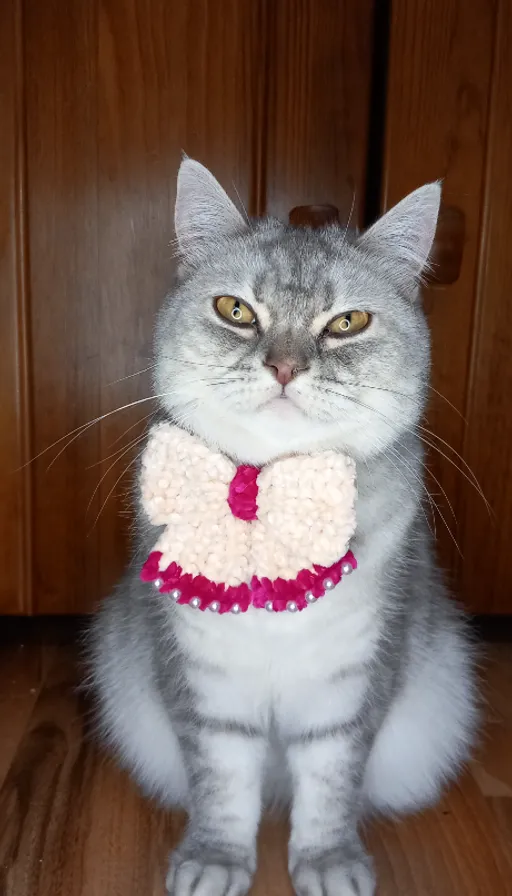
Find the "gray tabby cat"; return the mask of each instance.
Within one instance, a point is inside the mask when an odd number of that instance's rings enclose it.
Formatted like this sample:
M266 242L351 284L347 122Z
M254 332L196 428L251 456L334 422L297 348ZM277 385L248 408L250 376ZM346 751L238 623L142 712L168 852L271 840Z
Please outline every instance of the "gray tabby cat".
M261 465L289 452L307 453L334 447L354 457L358 471L358 529L352 545L359 570L305 612L270 614L257 609L238 616L217 616L177 605L138 578L140 569L157 538L140 509L137 544L131 568L95 620L91 637L93 675L103 733L142 787L168 806L185 806L190 818L184 839L171 860L166 886L174 896L240 896L249 890L256 865L256 836L262 812L269 801L282 801L291 806L290 872L297 896L371 896L375 887L374 871L357 832L360 820L370 811L406 812L430 805L468 757L477 719L471 651L463 620L449 599L435 560L424 499L423 448L416 428L424 410L429 378L429 334L420 303L418 281L431 249L440 201L440 185L433 183L416 190L361 236L335 228L297 230L273 220L245 222L213 176L197 162L185 159L179 171L175 226L181 261L177 282L161 313L157 324L155 385L164 417L182 425L235 461ZM234 296L237 313L226 318L216 311L215 296Z

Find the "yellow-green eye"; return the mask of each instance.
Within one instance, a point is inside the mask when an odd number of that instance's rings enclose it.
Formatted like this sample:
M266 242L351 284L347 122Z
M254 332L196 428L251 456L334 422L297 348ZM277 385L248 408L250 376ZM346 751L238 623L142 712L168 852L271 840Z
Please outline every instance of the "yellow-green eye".
M361 331L367 327L370 321L370 314L364 311L355 310L345 313L332 321L327 325L326 329L327 335L340 336L349 336Z
M230 296L220 296L215 299L215 307L219 315L231 323L240 326L250 326L256 323L256 317L252 309L238 298Z

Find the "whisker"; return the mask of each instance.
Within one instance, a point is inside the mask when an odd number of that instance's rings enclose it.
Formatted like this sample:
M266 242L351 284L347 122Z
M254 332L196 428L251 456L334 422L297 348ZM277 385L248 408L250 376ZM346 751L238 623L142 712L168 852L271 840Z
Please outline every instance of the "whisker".
M353 186L351 206L347 222L344 231L343 238L343 242L346 242L346 240L352 217L355 208L356 198L356 189L354 184Z
M373 390L386 392L400 397L404 397L416 401L416 399L414 395L385 387L372 385L365 382L355 381L351 381L323 380L335 384L359 387L372 389Z
M440 482L429 468L427 464L422 461L420 461L422 467L426 474L430 476L435 482L440 489L449 507L451 513L455 521L457 521L455 511L446 491ZM406 451L413 457L415 457L414 452L406 445L402 442L398 440L398 443L402 449Z
M421 502L420 504L421 508L430 531L435 540L437 540L437 533L435 527L435 515L432 506L432 500L431 496L426 488L427 498L429 501L432 511L432 519L434 527L434 530L432 530L428 516ZM394 463L387 453L386 450L386 455L393 466L401 476L403 481L407 482L406 478L399 469L398 465ZM393 453L397 454L396 452Z
M437 396L446 402L455 412L459 416L463 422L467 424L467 420L463 413L442 393L429 384L427 384L429 389Z
M204 362L182 358L177 359L167 356L167 360L174 360L178 362L182 366L199 367L218 370L220 365L216 364L211 364Z
M156 362L143 369L130 374L110 382L105 384L106 387L122 382L126 380L140 375L150 370L153 370L157 366Z
M439 488L440 488L441 492L447 503L451 513L456 523L457 523L457 518L452 504L446 491L440 482L434 474L427 465L428 464L423 463L422 466L426 474L431 477Z
M199 361L186 359L180 359L180 364L196 368L204 368L214 370L219 374L224 371L219 370L219 364L211 364ZM224 361L223 364L223 370L228 373L237 372L241 369L246 369L248 372L251 368L250 367L242 368L238 359L229 364Z
M74 435L74 437L52 461L48 469L50 468L64 450L72 444L72 442L91 427L114 414L148 401L155 400L171 394L168 392L163 393L136 400L120 407L114 409L84 424L82 424L70 432L64 435L48 446L24 464L19 469L21 470L42 456L64 440Z
M455 454L470 474L470 479L459 466L450 458L434 445L430 446L449 461L464 477L475 489L484 502L489 513L493 512L490 505L476 476L462 456L445 440L428 428L420 424L414 424L415 428L427 433L430 437L439 441ZM357 403L369 410L374 412L391 425L392 423L388 417L378 410L367 405L359 400L353 399ZM343 394L342 397L350 398ZM342 394L336 392L334 394ZM410 433L413 430L409 429Z
M86 470L90 470L104 463L117 455L121 454L125 448L128 449L141 440L146 437L145 433L136 436L131 440L127 446L126 445L122 446L114 452L109 455L102 457L101 458L85 468ZM122 435L126 435L126 431L125 433Z
M427 388L444 401L448 404L463 421L467 424L467 420L462 412L441 392L434 387L429 383L427 383ZM422 379L421 375L408 371L407 376L417 379Z
M418 435L422 442L447 460L464 478L475 490L483 501L490 517L494 518L495 516L494 511L484 494L476 479L474 480L467 475L464 470L459 467L453 460L434 443L429 441L425 436Z
M142 451L135 456L124 469L111 488L102 504L89 533L88 534L90 535L97 523L107 503L114 491L118 484L134 463L136 463L142 455Z
M388 446L384 452L390 462L397 468L389 456L388 452L392 451L405 467L409 469L413 476L418 482L425 493L429 502L432 512L432 521L434 525L434 533L422 506L422 511L426 518L427 524L435 539L437 536L435 522L435 511L436 509L449 533L459 553L461 552L458 544L439 507L428 490L425 484L412 467L392 446ZM343 397L371 411L379 412L354 398L338 391L330 389L325 389L339 397ZM398 442L402 448L407 450L414 456L412 451L400 442ZM392 421L386 420L390 426ZM380 415L385 417L387 415Z
M249 217L245 206L242 200L238 189L234 181L232 181L232 185L234 189L238 199L241 209L246 220L247 225L252 229L252 224Z
M379 386L362 381L357 382L355 381L344 381L346 385L360 386L366 388L374 389L378 391L383 391L405 397L412 398L410 394L405 393L394 390L387 387ZM461 418L463 422L467 423L466 419L462 413L445 395L428 383L425 383L426 387L449 405L454 412ZM407 375L417 379L422 379L419 375L407 372L409 373ZM327 380L330 382L343 385L343 383L337 380Z
M351 206L347 222L344 229L339 242L336 254L331 264L330 270L333 272L339 259L342 250L346 242L351 219L353 212L355 204L356 195L355 186L353 190Z
M199 403L196 399L189 399L185 404L180 412L173 408L172 414L173 418L178 425L180 425L187 421L193 414L196 410ZM185 413L186 410L189 413Z
M415 479L420 483L428 497L430 503L437 511L444 525L460 556L464 557L458 543L437 503L433 498L419 476L410 468L410 470ZM403 463L410 467L403 458L400 458ZM401 456L393 449L390 449L399 457Z
M473 478L475 486L479 489L484 498L483 491L476 476L462 456L450 444L427 427L426 427L421 424L416 424L416 427L426 433L430 437L439 441L446 447L455 454L466 468L468 472Z
M413 400L414 396L410 393L406 393L387 387L379 386L363 381L350 381L326 380L335 384L361 387L385 392ZM467 422L464 416L456 406L440 392L428 383L424 384L439 397L445 401L457 414L464 422ZM414 377L417 378L415 374L409 374Z
M89 511L95 496L108 474L122 457L124 456L138 444L145 439L145 436L139 436L134 440L125 448L117 459L113 461L102 476L94 489L86 509L86 516Z
M464 459L444 440L425 427L420 424L414 424L415 429L408 427L407 431L412 434L416 434L419 439L434 450L435 450L457 469L461 474L475 490L483 500L490 515L494 514L487 500L475 475L468 466ZM436 438L454 452L469 470L473 478L470 478L453 460L434 444L430 443L417 430L419 429L428 433L431 437ZM340 398L344 398L367 410L376 414L389 426L394 428L394 424L389 417L375 408L373 408L360 400L339 391L331 389L325 389Z
M118 443L125 435L137 426L147 420L151 417L156 413L152 410L150 413L140 418L134 423L130 426L119 436L111 443L111 447Z

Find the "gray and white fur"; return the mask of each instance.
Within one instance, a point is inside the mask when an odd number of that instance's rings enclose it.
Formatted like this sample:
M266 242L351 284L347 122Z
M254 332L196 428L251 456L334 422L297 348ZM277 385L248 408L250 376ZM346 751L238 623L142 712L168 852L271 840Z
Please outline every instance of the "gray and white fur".
M427 263L439 210L440 186L433 182L413 192L362 235L331 226L322 230L296 229L273 220L246 222L208 170L187 158L179 171L175 223L180 262L178 277L157 321L155 388L163 414L238 462L262 465L289 452L306 453L334 447L354 457L358 472L358 527L352 546L359 570L305 612L272 614L259 610L221 617L179 606L139 579L140 567L158 537L139 509L137 544L129 571L95 618L90 637L92 676L103 734L144 790L169 806L183 806L190 816L185 838L171 858L166 887L174 896L241 896L249 891L256 864L256 834L264 806L274 800L290 806L289 869L297 896L371 896L375 887L374 869L357 833L360 822L369 812L402 813L432 804L469 756L477 720L472 651L463 619L450 600L435 561L423 477L424 452L417 427L424 410L429 380L429 334L419 297L419 278ZM213 299L229 294L252 306L256 325L242 330L217 316ZM332 318L355 309L371 313L370 326L352 336L333 338L325 330ZM282 364L293 373L285 387L275 377Z

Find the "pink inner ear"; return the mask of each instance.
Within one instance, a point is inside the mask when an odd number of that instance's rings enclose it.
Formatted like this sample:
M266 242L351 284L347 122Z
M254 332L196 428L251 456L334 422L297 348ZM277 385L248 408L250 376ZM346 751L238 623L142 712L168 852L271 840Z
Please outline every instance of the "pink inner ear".
M257 478L260 472L259 468L247 465L239 465L237 469L236 473L230 483L228 497L227 501L233 515L238 518L245 521L253 521L257 519L257 501L258 489Z

